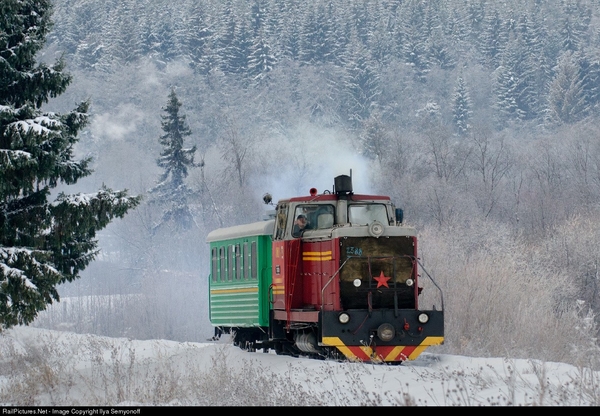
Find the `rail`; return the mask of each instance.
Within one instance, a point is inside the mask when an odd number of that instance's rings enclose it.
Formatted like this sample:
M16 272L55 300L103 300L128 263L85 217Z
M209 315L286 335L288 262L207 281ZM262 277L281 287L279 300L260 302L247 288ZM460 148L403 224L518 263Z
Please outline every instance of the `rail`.
M424 272L438 290L440 294L441 304L441 310L444 310L444 305L443 292L439 285L437 284L433 278L427 271L423 265L419 258L412 256L414 260L416 260L419 265Z

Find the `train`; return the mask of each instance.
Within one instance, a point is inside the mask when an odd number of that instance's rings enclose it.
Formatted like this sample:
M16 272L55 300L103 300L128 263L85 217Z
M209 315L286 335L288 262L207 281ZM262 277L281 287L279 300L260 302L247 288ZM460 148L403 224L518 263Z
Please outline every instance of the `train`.
M248 351L273 351L277 354L321 359L396 364L415 359L430 346L442 345L444 341L444 310L442 290L426 270L418 256L416 228L404 224L404 210L396 207L389 196L354 193L351 174L335 176L332 189L321 192L311 187L307 195L281 199L274 205L271 194L264 194L263 199L271 208L261 221L213 230L206 237L210 252L210 269L208 289L209 318L217 336L230 333L234 345ZM423 281L427 281L432 294L426 306L421 304L424 291ZM306 227L298 234L294 234L294 225L300 216Z

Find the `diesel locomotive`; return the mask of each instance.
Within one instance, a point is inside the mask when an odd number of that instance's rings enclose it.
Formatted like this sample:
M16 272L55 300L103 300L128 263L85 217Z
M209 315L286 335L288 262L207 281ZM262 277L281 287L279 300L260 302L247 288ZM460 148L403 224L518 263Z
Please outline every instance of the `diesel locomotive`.
M354 194L351 175L335 176L332 190L320 193L313 187L307 195L279 200L264 221L218 229L208 233L207 242L210 247L209 318L217 333L231 333L234 345L249 351L274 350L277 354L396 364L417 358L427 347L442 344L444 340L444 317L443 296L440 288L425 270L417 255L417 237L415 229L403 223L403 210L395 207L389 196ZM306 226L298 234L294 232L294 223L303 215ZM431 293L426 306L422 304L425 280ZM272 206L271 196L267 193L263 199Z

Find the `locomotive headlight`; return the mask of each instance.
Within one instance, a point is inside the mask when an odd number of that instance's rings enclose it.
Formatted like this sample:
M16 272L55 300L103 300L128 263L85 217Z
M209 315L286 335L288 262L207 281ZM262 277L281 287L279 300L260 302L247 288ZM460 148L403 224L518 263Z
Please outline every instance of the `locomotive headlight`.
M412 287L414 283L414 280L412 279L407 279L405 283L406 283L407 286Z
M425 313L420 313L418 317L418 321L423 324L427 323L429 319L429 316Z
M350 316L346 313L344 312L339 314L338 319L341 324L346 324L349 322L350 318Z
M362 283L361 279L355 279L353 282L354 286L358 288L359 287L360 287Z
M368 230L370 235L373 237L377 238L381 236L384 231L384 227L382 223L378 221L374 221L374 222L370 224Z
M394 338L395 334L395 330L393 326L392 325L388 323L384 323L379 326L377 330L377 335L381 340L386 342L390 341Z

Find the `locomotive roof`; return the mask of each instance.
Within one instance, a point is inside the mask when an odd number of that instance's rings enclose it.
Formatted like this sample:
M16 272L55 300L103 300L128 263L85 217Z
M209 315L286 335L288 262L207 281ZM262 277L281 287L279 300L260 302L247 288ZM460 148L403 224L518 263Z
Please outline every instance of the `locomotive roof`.
M274 228L274 220L269 220L252 223L217 229L212 231L207 235L206 240L208 243L216 241L227 240L237 238L265 235L272 235Z
M294 197L278 201L281 202L308 202L331 201L335 201L341 199L335 194L320 194L312 196L308 195L306 196ZM351 194L345 198L349 201L366 201L373 200L390 201L390 196L378 195Z

